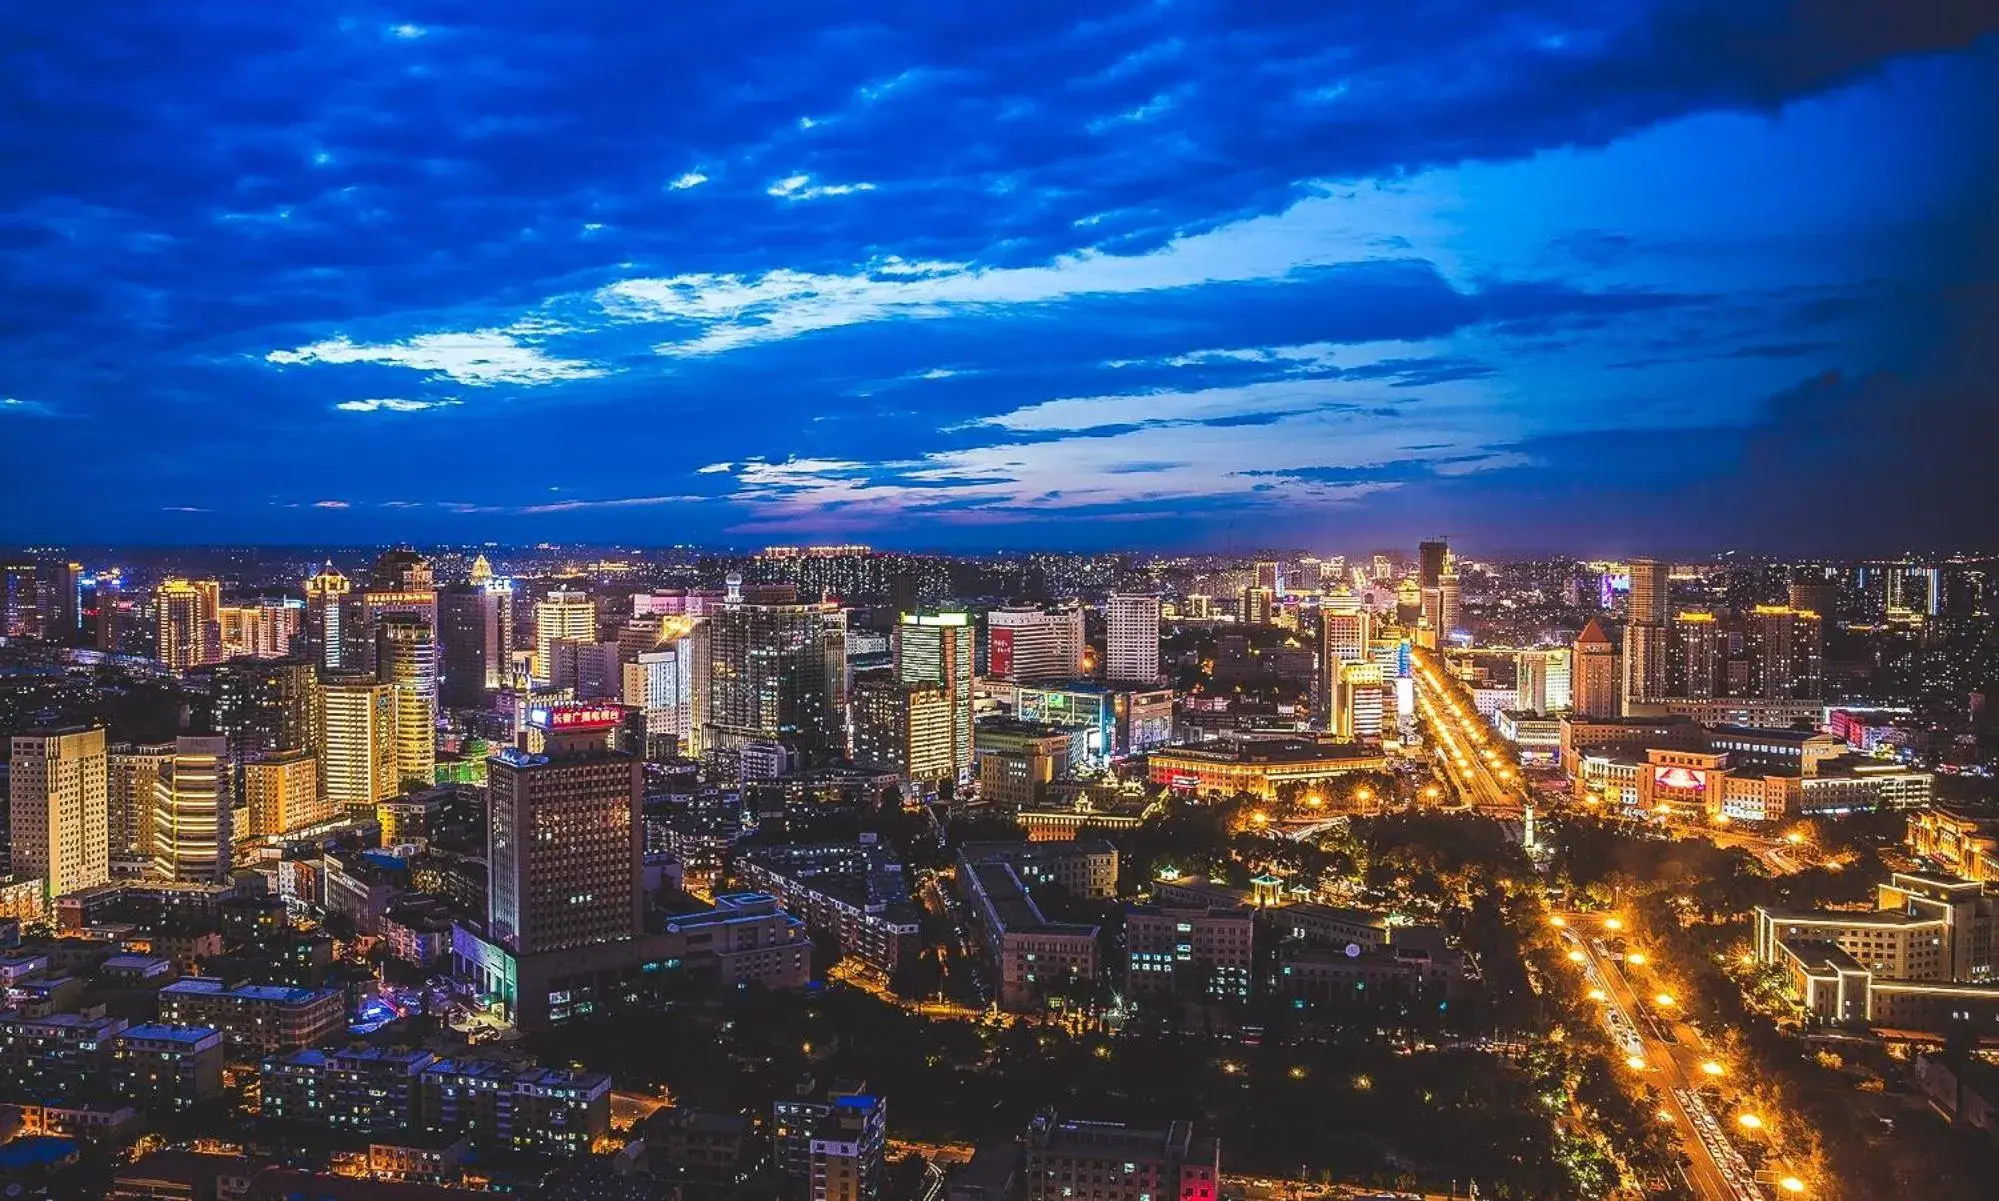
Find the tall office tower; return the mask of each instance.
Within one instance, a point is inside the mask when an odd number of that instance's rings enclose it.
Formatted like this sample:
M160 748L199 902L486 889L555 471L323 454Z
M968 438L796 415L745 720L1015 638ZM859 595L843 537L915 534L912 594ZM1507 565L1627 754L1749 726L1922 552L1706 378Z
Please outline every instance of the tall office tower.
M1418 584L1424 588L1435 588L1439 585L1444 570L1448 544L1442 540L1431 540L1418 543Z
M1323 562L1316 557L1307 555L1299 559L1295 579L1292 583L1291 591L1315 593L1321 590L1323 582Z
M1054 607L1022 606L993 610L987 614L988 676L1018 683L1076 679L1082 675L1086 641L1082 605L1072 601Z
M950 694L940 684L906 684L885 671L857 678L850 693L855 762L871 768L894 771L908 780L932 783L956 778L958 768L955 752L955 711Z
M1441 585L1422 587L1420 595L1420 627L1430 632L1430 645L1435 645L1437 641L1436 634L1440 629L1443 618Z
M318 682L316 720L321 784L325 797L342 812L371 811L376 803L397 796L394 707L390 685L377 680L372 673L322 671Z
M169 579L162 582L156 590L157 622L156 659L177 673L221 660L220 616L220 586L218 582Z
M558 639L594 643L597 632L596 608L587 593L556 590L534 606L536 647L535 678L538 683L549 684L553 679L553 642Z
M810 1185L810 1201L882 1201L887 1196L885 1100L872 1096L848 1095L835 1098L808 1143L808 1178Z
M1907 563L1896 563L1887 565L1886 582L1886 607L1891 616L1905 617L1936 616L1940 608L1940 572L1937 568Z
M1625 708L1668 696L1669 661L1672 657L1672 634L1669 623L1670 565L1656 559L1640 558L1629 561L1630 587L1627 600L1627 619L1623 632L1621 689Z
M1823 636L1821 615L1785 606L1756 606L1749 615L1746 626L1750 695L1766 698L1816 699L1823 694Z
M0 637L40 637L42 626L40 607L41 581L37 564L24 562L0 563Z
M1082 1196L1082 1188L1067 1181L1103 1182L1107 1187L1090 1187L1091 1201L1215 1201L1219 1194L1219 1144L1214 1138L1195 1136L1192 1122L1172 1122L1165 1131L1141 1131L1106 1122L1059 1121L1052 1112L1036 1116L1028 1131L1023 1172L1023 1201L1061 1201Z
M600 642L593 638L583 640L557 638L550 643L550 686L557 689L568 689L574 698L580 700L614 699L620 695L622 687L620 649L618 641Z
M315 676L312 664L304 659L268 660L237 658L215 666L211 674L215 695L214 728L229 740L231 760L239 764L279 751L311 747L313 740Z
M1238 606L1239 622L1248 625L1271 625L1274 597L1271 590L1258 586L1250 586L1243 589L1239 595Z
M178 737L172 755L161 765L156 783L153 817L153 876L181 882L220 882L228 878L232 864L232 813L234 798L227 740L219 736Z
M476 709L484 707L491 695L507 686L512 637L511 584L490 580L456 585L440 589L438 634L440 665L439 695L441 704L447 709Z
M1695 699L1711 699L1722 695L1722 666L1725 659L1725 635L1715 614L1703 611L1684 611L1677 614L1672 622L1668 652L1665 695Z
M82 631L82 564L67 560L57 560L46 565L43 573L38 604L42 620L41 636L44 640L65 645L78 645Z
M1371 558L1371 570L1373 582L1388 582L1393 581L1397 573L1394 558L1386 553L1376 553Z
M427 559L409 547L387 549L379 555L371 571L370 588L383 591L414 592L433 590L435 586L433 570Z
M476 556L468 572L468 581L473 584L482 586L494 581L495 577L491 563L483 553Z
M120 624L120 579L115 573L107 572L83 577L83 607L84 635L82 642L100 651L113 652L119 648Z
M329 669L337 669L343 666L343 634L342 625L352 585L348 578L334 570L329 560L318 574L305 581L306 607L305 634L315 662Z
M1109 682L1152 685L1160 678L1160 599L1154 594L1116 593L1106 600L1106 641L1105 676Z
M1379 737L1383 729L1383 694L1384 674L1380 664L1372 662L1339 663L1334 679L1332 712L1334 732L1345 738Z
M1438 581L1438 620L1437 629L1441 640L1461 627L1461 584L1454 557L1447 550L1443 568Z
M641 799L643 794L642 762L636 757L607 749L607 738L618 719L598 707L559 706L539 711L535 720L543 738L542 754L509 747L489 759L489 873L488 936L519 956L629 939L643 931Z
M1544 713L1549 711L1547 699L1547 659L1544 653L1534 650L1522 650L1515 655L1516 684L1515 707L1528 713Z
M107 826L110 857L114 863L122 861L127 865L143 860L149 871L154 848L153 820L157 785L163 766L174 754L175 743L147 745L117 744L109 748L107 758Z
M337 807L320 794L317 756L308 748L275 752L242 766L242 787L248 818L248 835L255 836L278 835L318 824L337 816Z
M1614 717L1620 715L1618 657L1615 646L1596 618L1591 618L1576 639L1573 649L1572 709L1579 717Z
M696 620L684 617L660 618L650 637L651 646L636 651L622 666L622 702L642 712L649 737L671 736L678 755L698 755L694 702L697 683L695 656ZM705 687L705 678L698 685Z
M19 733L11 738L10 812L9 816L12 871L17 878L43 880L44 898L52 898L109 881L108 795L106 742L103 729L68 727Z
M415 613L384 613L378 623L377 675L390 689L396 789L427 788L434 785L437 705L436 647L431 626Z
M438 597L427 561L409 551L386 551L373 568L371 586L349 596L342 619L342 666L350 670L379 671L376 655L381 645L378 632L385 619L394 614L416 616L435 633L438 626ZM433 694L435 690L436 662L433 654L431 665Z
M731 575L730 598L706 622L708 653L707 719L702 734L704 754L732 754L757 741L784 743L815 764L846 756L846 612L832 602L799 603L790 588L744 589L739 578Z
M1794 609L1817 613L1825 623L1832 621L1838 605L1839 587L1837 582L1827 577L1822 569L1806 568L1790 582L1788 590L1789 605Z
M1268 589L1274 596L1280 591L1280 579L1279 564L1274 561L1257 561L1254 565L1254 579L1253 586Z
M1343 665L1367 661L1371 655L1372 615L1368 610L1356 607L1330 607L1332 603L1351 602L1352 598L1333 597L1320 613L1319 683L1319 701L1325 718L1324 729L1339 730L1339 689L1340 671Z
M973 744L972 696L974 674L975 632L967 613L947 613L935 615L902 614L895 630L894 652L897 678L905 684L935 684L946 690L952 711L952 761L958 778L965 778L971 772Z
M1424 615L1423 591L1414 579L1406 579L1396 584L1396 622L1401 625L1414 627Z

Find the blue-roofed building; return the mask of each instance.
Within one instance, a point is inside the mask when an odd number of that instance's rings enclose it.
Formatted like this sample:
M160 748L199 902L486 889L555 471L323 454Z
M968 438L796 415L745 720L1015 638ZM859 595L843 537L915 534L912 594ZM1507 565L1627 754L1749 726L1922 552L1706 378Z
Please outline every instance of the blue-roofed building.
M224 1034L216 1027L143 1024L128 1027L112 1039L107 1080L112 1091L121 1098L140 1102L150 1109L184 1109L221 1094L223 1085Z
M322 1044L339 1035L345 1028L345 1003L339 990L249 984L230 987L212 978L183 978L159 990L160 1019L173 1025L211 1025L224 1030L231 1052L248 1055L266 1055Z

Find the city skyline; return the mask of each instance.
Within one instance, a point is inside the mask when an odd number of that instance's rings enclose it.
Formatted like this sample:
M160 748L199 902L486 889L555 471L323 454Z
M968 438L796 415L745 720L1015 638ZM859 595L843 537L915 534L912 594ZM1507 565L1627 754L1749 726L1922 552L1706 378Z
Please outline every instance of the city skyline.
M1975 7L1652 4L1591 13L1556 4L1401 14L1146 5L1085 22L1061 5L966 17L945 6L680 14L671 26L518 3L432 20L420 6L344 17L215 1L95 28L36 11L8 62L0 139L19 168L0 187L0 312L11 350L0 372L0 542L287 543L509 539L729 545L849 540L950 550L1402 544L1445 531L1468 546L1634 553L1683 546L1688 528L1745 549L1817 553L1982 543L1991 518L1964 503L1993 372L1998 46ZM1850 503L1865 480L1893 488L1895 505Z

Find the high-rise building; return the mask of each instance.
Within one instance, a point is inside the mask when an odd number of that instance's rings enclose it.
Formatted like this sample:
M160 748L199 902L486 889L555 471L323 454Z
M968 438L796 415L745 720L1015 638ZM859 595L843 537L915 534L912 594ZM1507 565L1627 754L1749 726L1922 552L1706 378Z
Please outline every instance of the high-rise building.
M1324 729L1339 730L1339 714L1337 703L1340 670L1343 665L1367 661L1371 655L1372 629L1372 613L1364 608L1342 604L1337 608L1329 604L1320 611L1319 696L1325 719ZM1351 598L1332 598L1336 601Z
M1516 707L1534 713L1547 713L1568 709L1570 705L1571 649L1564 648L1533 648L1520 651L1516 656Z
M289 654L292 626L297 613L280 602L268 599L245 605L223 605L218 610L220 653L223 658L245 657L279 658Z
M46 899L108 882L109 858L107 748L103 729L68 728L26 731L12 736L9 825L12 871L17 878L42 879Z
M1266 589L1275 595L1280 591L1280 577L1279 564L1274 561L1257 561L1254 565L1254 577L1252 586Z
M232 865L232 814L234 795L227 739L219 736L183 737L176 739L173 753L160 767L156 783L153 818L153 875L181 882L219 882L227 878Z
M1085 642L1084 615L1080 604L1070 602L1054 607L1024 606L994 610L987 614L988 676L1018 683L1078 679L1083 673Z
M1448 553L1448 543L1442 540L1420 541L1418 548L1418 559L1419 563L1418 582L1421 587L1428 589L1438 587L1445 567L1445 560Z
M1440 639L1461 628L1461 583L1454 557L1447 550L1437 586L1437 610L1438 620L1436 626Z
M1259 584L1243 588L1239 594L1238 607L1239 622L1249 625L1271 625L1275 593Z
M1802 570L1790 583L1787 594L1791 608L1819 614L1823 622L1833 621L1838 606L1839 586L1837 582L1826 577L1822 569L1811 568Z
M1768 698L1814 699L1823 693L1823 642L1822 619L1818 613L1784 606L1756 606L1746 621L1751 695Z
M269 660L238 658L216 665L211 673L215 697L214 728L229 740L231 760L239 765L272 752L311 747L313 739L315 672L307 659Z
M550 687L567 691L577 700L614 699L621 695L622 683L620 645L617 641L597 642L594 637L586 640L559 638L550 643Z
M855 679L850 695L855 762L872 768L895 771L909 781L932 782L957 778L955 708L950 694L942 685L931 683L905 683L886 671Z
M586 593L558 589L549 593L546 599L534 604L536 645L535 678L538 683L552 684L554 669L554 642L559 639L581 642L595 642L597 632L597 618L594 604Z
M38 606L41 616L41 635L44 640L65 645L78 645L82 631L82 565L73 561L58 560L46 564L42 577Z
M337 816L337 807L321 794L317 755L307 748L269 753L257 761L245 763L241 769L250 836L278 835L324 822Z
M129 866L143 861L149 871L154 848L153 820L157 786L163 766L174 755L174 742L147 745L117 744L109 748L107 758L107 826L110 857L114 864Z
M885 1101L873 1096L851 1095L835 1098L808 1143L810 1201L881 1201L886 1195L886 1140Z
M1116 593L1106 601L1106 640L1105 677L1109 682L1150 685L1160 678L1160 599L1154 594Z
M1213 1138L1196 1137L1191 1122L1173 1122L1166 1131L1142 1131L1107 1122L1060 1121L1053 1113L1044 1113L1033 1120L1026 1139L1024 1201L1065 1201L1082 1196L1085 1187L1093 1201L1215 1201L1219 1193L1219 1145Z
M622 665L622 697L624 704L642 711L648 736L668 736L675 740L678 755L694 755L700 753L696 742L695 693L706 686L705 673L697 680L696 663L697 621L687 617L661 617L646 641L652 645L636 650Z
M377 679L372 672L321 672L318 684L316 718L322 787L326 798L342 812L372 811L376 803L398 795L395 736L394 702L389 685Z
M973 756L972 699L974 672L975 632L966 613L947 613L935 615L902 614L895 630L894 652L897 678L904 684L935 684L944 690L951 704L952 761L956 777L963 778L970 774Z
M82 643L107 653L117 651L120 645L121 579L115 572L102 572L82 578L83 621L84 625Z
M11 638L40 636L42 628L40 607L41 578L38 566L32 561L0 563L0 635Z
M439 591L439 701L446 709L475 709L483 707L491 695L509 684L507 666L512 640L511 584L489 580L448 586Z
M543 735L542 754L508 747L489 760L489 873L488 937L520 956L623 940L642 933L641 834L642 765L639 758L607 749L607 738L622 716L617 709L574 705L543 709L535 720Z
M813 762L844 758L847 752L846 719L846 613L833 602L797 602L795 590L780 585L748 590L732 575L729 598L708 620L708 713L702 737L705 755L736 755L750 743L780 743Z
M1614 717L1620 714L1617 648L1595 618L1591 618L1575 641L1572 660L1573 682L1572 710L1580 717Z
M305 635L315 662L329 669L337 669L343 666L343 638L342 623L352 585L348 578L335 570L329 560L320 572L305 581L306 607Z
M220 604L220 583L215 581L192 581L174 578L163 581L155 591L157 614L156 658L171 670L183 672L195 667L221 661Z
M1715 613L1702 611L1682 611L1675 616L1671 629L1666 678L1668 695L1692 699L1712 699L1722 694L1725 635Z
M1384 673L1380 665L1374 662L1340 663L1334 681L1332 712L1335 731L1344 738L1363 738L1378 737L1382 734L1384 709L1383 698Z
M437 704L436 649L432 627L415 613L385 613L377 623L378 646L376 657L378 679L390 689L396 788L428 788L434 783Z
M1627 707L1660 699L1667 696L1672 637L1669 623L1670 565L1656 559L1640 558L1629 561L1630 586L1627 599L1627 618L1622 635L1622 704Z
M1300 558L1297 563L1295 579L1288 582L1288 591L1293 592L1316 593L1322 590L1325 566L1319 558L1308 555ZM1336 569L1339 562L1336 558L1335 565Z

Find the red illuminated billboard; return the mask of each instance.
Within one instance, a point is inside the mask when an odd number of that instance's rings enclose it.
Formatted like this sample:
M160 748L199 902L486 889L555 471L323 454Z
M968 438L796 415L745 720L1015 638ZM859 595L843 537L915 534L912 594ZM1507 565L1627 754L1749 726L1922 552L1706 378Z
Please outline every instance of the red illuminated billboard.
M993 677L1011 677L1013 670L1013 631L1009 629L993 629L989 636L989 671Z
M1653 787L1683 792L1699 792L1705 790L1705 776L1701 772L1682 766L1666 766L1653 768Z
M571 731L613 727L623 720L625 710L616 706L568 706L532 710L528 715L527 721L529 725L548 730Z

